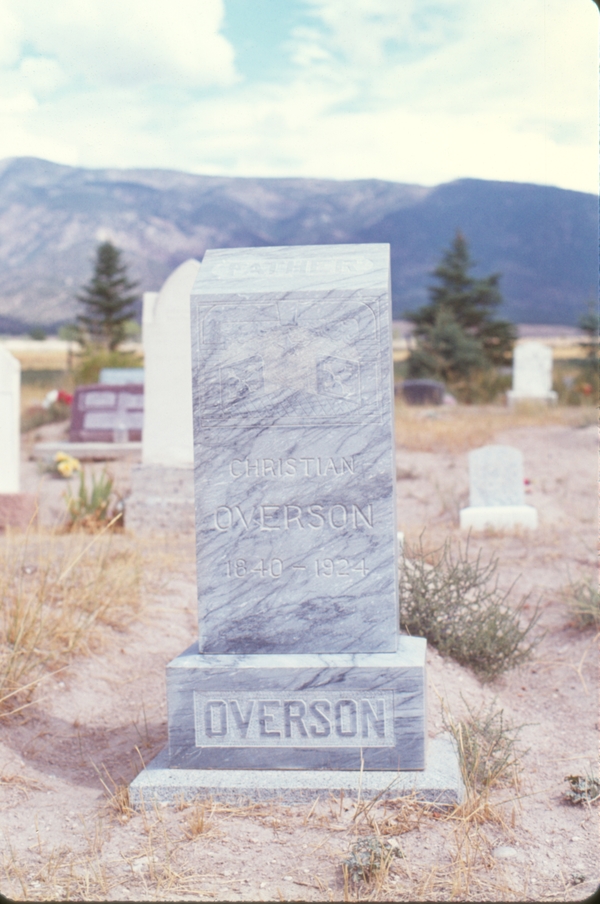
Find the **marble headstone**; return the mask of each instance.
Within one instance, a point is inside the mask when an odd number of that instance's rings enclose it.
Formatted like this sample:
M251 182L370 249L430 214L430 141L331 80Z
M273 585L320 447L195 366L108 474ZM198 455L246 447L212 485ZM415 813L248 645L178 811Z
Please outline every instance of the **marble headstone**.
M356 770L422 770L425 765L425 639L399 635L389 249L387 245L325 246L208 250L192 292L192 333L199 642L168 665L169 766L174 769L257 770Z
M503 445L489 445L469 452L470 506L460 511L460 523L462 528L477 529L511 527L518 526L537 527L537 513L534 507L525 505L524 490L523 463L522 453L514 447Z
M200 651L213 653L338 652L394 652L398 624L393 427L393 398L387 246L324 246L207 252L192 297L197 559Z
M513 356L513 384L512 389L508 394L509 403L523 399L537 399L549 401L555 401L557 397L556 392L552 390L552 348L539 342L531 341L517 344L514 349Z
M159 293L144 293L142 324L143 332L145 397L144 428L142 443L142 464L132 470L132 491L126 502L126 521L128 528L137 532L194 531L193 441L190 312L190 293L200 265L198 261L190 258L174 270L165 281Z
M142 436L144 413L144 385L136 384L120 386L114 385L92 384L76 387L73 398L69 436L70 442L120 442L139 441Z

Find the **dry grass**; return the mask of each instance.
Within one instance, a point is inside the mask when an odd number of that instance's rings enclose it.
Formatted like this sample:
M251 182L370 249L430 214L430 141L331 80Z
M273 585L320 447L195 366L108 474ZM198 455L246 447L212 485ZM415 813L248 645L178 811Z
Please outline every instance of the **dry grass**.
M512 409L498 406L442 406L431 408L408 406L396 400L395 411L396 442L399 448L405 448L414 451L461 453L493 442L497 433L508 429L552 425L586 426L596 423L597 413L594 408L550 406L540 403L521 403Z
M140 606L140 582L142 567L141 549L129 538L104 534L91 539L84 535L62 536L56 533L31 532L25 535L8 533L0 542L0 597L2 604L0 619L0 714L5 716L27 705L37 684L49 673L65 666L73 654L92 650L99 644L103 628L123 629L136 615Z

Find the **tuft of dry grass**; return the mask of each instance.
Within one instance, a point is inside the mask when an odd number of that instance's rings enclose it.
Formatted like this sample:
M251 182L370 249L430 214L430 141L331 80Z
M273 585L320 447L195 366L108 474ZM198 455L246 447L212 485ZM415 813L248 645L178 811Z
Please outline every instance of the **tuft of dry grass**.
M415 451L459 453L491 443L498 432L515 428L552 425L587 426L596 422L596 413L594 408L585 409L524 402L512 408L488 405L465 405L432 407L408 406L396 400L395 411L395 434L398 447Z
M108 627L121 630L134 619L140 607L140 584L143 558L140 549L129 537L103 534L91 539L84 535L62 536L56 533L29 531L26 535L8 533L0 540L0 598L2 605L0 616L0 716L16 712L29 703L34 690L44 676L65 666L72 655L94 649L100 641L102 629Z

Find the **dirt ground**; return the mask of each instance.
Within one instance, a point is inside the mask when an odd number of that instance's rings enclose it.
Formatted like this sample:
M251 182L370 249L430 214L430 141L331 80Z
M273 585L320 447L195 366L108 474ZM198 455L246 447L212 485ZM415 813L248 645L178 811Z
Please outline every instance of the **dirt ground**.
M366 809L338 795L311 805L260 804L241 800L237 806L211 803L130 811L123 788L166 743L165 665L196 636L193 537L173 535L164 542L172 549L172 571L160 594L146 590L140 616L125 630L106 630L101 648L73 659L69 667L41 683L34 704L18 715L0 721L0 892L13 899L270 901L391 900L585 900L599 883L598 806L568 804L565 776L598 772L598 636L574 627L561 592L570 582L594 575L597 525L596 427L567 415L563 422L502 429L493 438L523 451L529 503L539 509L539 530L473 537L471 547L499 557L501 585L516 583L511 598L516 605L527 591L543 602L539 630L545 632L530 661L485 685L472 672L428 648L429 734L435 737L443 728L442 705L458 720L470 709L492 704L520 730L518 775L492 794L493 810L480 816L431 811L412 801L394 801ZM410 545L422 535L429 548L458 535L458 511L468 500L467 451L423 451L401 443L396 453L399 525ZM390 866L368 883L345 882L342 861L358 838L380 833L397 848ZM34 435L23 442L22 490L39 493L41 525L51 526L64 510L65 482L44 476L28 458ZM111 465L119 490L127 493L130 464ZM54 439L63 428L54 424L37 431L38 438ZM422 417L454 417L453 412L423 413Z

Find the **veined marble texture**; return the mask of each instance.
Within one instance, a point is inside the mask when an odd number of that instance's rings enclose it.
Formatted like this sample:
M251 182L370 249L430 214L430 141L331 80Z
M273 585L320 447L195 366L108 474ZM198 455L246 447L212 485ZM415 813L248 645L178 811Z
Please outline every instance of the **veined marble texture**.
M258 769L361 769L378 770L416 770L425 768L426 723L425 639L398 637L396 653L329 654L199 655L197 644L171 662L167 668L169 740L169 763L171 768Z
M197 555L200 651L210 653L395 651L398 631L391 328L388 245L234 249L207 252L192 293L192 323Z

